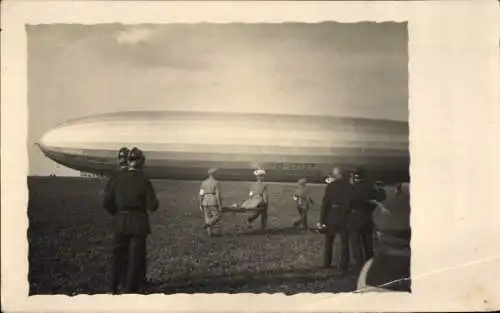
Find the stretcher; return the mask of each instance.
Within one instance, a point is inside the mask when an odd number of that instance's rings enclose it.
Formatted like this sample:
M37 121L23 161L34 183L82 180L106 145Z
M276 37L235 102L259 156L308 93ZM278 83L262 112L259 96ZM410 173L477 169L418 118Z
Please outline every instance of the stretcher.
M265 210L265 208L261 207L253 207L247 208L249 207L235 206L223 206L221 210L223 212L241 213L248 212L256 212Z
M258 198L250 198L244 202L240 205L236 204L231 205L233 206L223 206L222 208L222 212L231 212L235 213L246 212L253 212L266 210L265 206L262 206L262 200Z

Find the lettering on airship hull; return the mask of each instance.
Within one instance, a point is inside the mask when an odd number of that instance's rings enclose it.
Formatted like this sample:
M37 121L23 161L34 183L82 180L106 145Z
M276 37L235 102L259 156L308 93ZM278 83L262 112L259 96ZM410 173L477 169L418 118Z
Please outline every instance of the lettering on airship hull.
M276 169L281 170L304 170L313 169L317 166L315 164L311 163L277 163L276 168Z

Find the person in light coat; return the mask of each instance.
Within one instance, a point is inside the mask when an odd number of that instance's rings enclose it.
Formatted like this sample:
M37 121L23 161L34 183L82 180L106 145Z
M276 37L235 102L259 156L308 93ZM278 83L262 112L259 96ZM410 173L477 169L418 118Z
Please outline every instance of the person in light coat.
M214 230L219 229L220 231L219 223L221 219L222 201L222 197L219 182L215 177L217 170L218 169L212 168L208 170L208 178L202 182L199 195L200 199L200 209L203 210L205 223L204 227L210 236L214 235Z
M253 172L256 178L256 182L253 184L249 193L249 199L242 204L242 208L249 209L256 209L256 212L251 215L248 219L249 227L251 227L253 222L260 217L261 223L261 230L265 232L267 228L268 210L268 198L267 187L263 180L266 173L264 169L258 169Z

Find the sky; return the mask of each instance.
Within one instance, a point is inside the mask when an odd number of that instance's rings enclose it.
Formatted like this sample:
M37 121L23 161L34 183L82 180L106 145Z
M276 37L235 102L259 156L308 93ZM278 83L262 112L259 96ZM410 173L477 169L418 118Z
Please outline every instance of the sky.
M68 119L109 112L137 110L185 110L324 115L377 118L408 121L408 39L406 23L363 23L347 24L325 22L315 24L295 23L273 24L198 24L129 25L113 24L92 25L60 24L27 26L28 44L28 91L29 123L28 146L30 175L71 175L75 173L45 158L34 144L45 132Z

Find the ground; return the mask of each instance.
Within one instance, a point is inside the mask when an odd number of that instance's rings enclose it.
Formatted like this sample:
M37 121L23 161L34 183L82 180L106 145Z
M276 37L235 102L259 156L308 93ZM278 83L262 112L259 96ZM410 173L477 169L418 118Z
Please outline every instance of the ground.
M203 216L199 209L197 198L200 182L172 181L155 181L154 185L161 204L159 210L151 216L152 234L148 239L148 293L238 293L245 292L260 293L341 292L354 290L356 278L353 273L343 278L335 277L333 269L322 269L323 247L323 235L295 230L291 226L297 214L292 197L295 184L269 184L270 213L268 235L258 234L258 220L252 230L246 227L247 214L225 213L221 237L208 237L203 230ZM89 294L109 292L111 279L112 219L102 208L100 204L104 182L92 179L49 177L28 178L30 196L28 211L30 222L28 233L29 243L29 265L30 294ZM224 182L222 186L225 203L242 202L247 196L250 183ZM309 216L309 223L312 227L318 219L319 206L324 186L311 186L312 196L316 202Z

